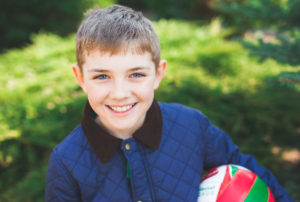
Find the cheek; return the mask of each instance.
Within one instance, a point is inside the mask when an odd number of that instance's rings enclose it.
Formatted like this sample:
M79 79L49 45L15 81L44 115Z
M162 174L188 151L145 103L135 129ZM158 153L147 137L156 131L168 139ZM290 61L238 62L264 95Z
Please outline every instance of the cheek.
M142 99L144 101L152 101L152 100L154 96L154 92L153 83L149 83L147 84L138 86L134 91L136 96L140 99Z
M107 96L108 92L108 88L103 86L104 85L86 84L87 88L86 88L89 101L94 103L98 102L98 103L100 102Z

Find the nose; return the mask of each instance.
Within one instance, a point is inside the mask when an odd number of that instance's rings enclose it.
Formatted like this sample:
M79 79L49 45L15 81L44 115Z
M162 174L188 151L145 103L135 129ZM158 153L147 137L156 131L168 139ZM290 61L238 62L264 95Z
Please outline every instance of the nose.
M127 81L121 80L115 80L111 89L110 96L113 99L120 100L128 98L130 94L129 85L125 82Z

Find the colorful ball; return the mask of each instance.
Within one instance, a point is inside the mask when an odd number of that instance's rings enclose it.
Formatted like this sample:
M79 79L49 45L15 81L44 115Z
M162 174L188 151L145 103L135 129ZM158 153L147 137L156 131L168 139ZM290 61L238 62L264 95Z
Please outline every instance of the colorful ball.
M261 178L251 171L241 166L231 164L229 165L224 165L210 170L206 176L201 180L199 193L198 202L275 202L274 198L270 190L267 185L263 182Z

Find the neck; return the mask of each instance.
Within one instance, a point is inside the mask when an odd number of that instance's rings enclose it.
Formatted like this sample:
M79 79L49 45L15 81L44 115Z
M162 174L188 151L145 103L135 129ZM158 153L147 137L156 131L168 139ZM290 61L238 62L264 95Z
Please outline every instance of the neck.
M122 132L116 132L118 131L115 132L109 131L110 133L111 134L116 137L123 140L127 139L132 138L133 134L134 133Z
M127 130L113 130L109 129L106 127L105 126L101 121L99 117L98 116L95 120L97 124L101 126L107 130L111 135L117 138L124 140L130 138L132 138L135 131L139 129L143 124L144 120L135 127L134 128L130 128Z

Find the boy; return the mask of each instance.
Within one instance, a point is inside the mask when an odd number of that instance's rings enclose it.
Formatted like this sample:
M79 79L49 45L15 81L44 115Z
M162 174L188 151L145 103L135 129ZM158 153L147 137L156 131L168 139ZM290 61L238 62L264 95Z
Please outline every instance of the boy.
M232 163L247 167L259 175L270 187L277 201L292 201L270 172L258 165L252 156L240 154L238 148L231 141L229 137L211 124L207 118L197 110L177 104L171 104L159 103L154 100L154 91L158 86L164 75L166 68L166 60L160 60L160 48L159 41L150 21L141 14L123 6L115 5L108 8L94 11L83 21L77 33L76 42L76 50L77 64L72 67L73 72L79 84L88 97L81 124L76 128L53 150L49 162L46 190L46 201L175 201L197 201L199 185L203 168L211 168L219 165Z

